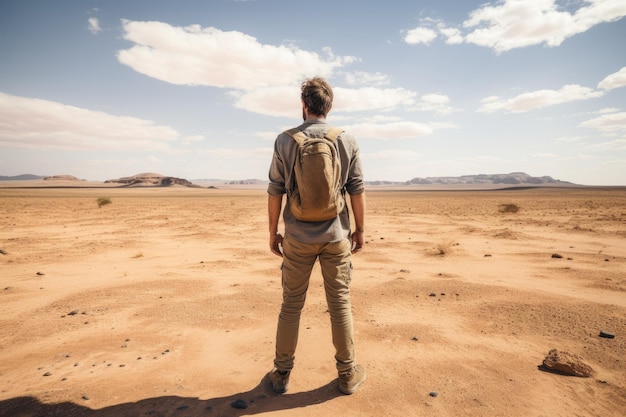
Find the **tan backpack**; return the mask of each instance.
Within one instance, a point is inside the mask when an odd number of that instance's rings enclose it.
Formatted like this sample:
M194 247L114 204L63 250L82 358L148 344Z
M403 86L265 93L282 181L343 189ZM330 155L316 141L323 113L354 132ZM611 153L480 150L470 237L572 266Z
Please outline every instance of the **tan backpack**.
M295 180L288 188L288 202L290 210L296 219L308 222L316 222L329 220L338 216L343 210L345 206L345 200L342 193L341 178L341 162L335 146L336 139L344 130L339 128L332 128L325 133L323 137L309 137L298 129L294 128L285 132L294 139L298 147L293 169Z

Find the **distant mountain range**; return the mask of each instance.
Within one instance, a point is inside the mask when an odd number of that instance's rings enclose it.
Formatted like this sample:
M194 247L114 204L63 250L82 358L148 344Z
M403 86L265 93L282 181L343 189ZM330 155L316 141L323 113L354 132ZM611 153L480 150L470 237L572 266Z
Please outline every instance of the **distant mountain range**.
M534 177L522 172L514 172L507 174L488 174L466 175L455 177L427 177L423 178L417 177L407 181L366 181L367 185L375 186L394 185L518 185L576 185L570 182L558 180L548 176ZM118 183L126 185L156 185L160 186L179 185L197 187L199 183L207 183L227 185L261 185L267 183L267 180L252 179L240 180L200 179L189 180L150 173L146 173L118 179L105 181L105 183ZM21 180L30 180L79 179L67 175L47 176L40 176L29 174L14 176L0 176L0 181Z
M574 185L573 183L555 179L549 176L534 177L522 172L514 172L507 174L488 174L466 175L455 177L427 177L423 178L417 177L405 182L396 182L374 181L366 182L370 185L428 185L432 184L439 185L477 185L481 184L504 185L545 185L549 184L554 185Z
M45 178L43 177L45 176L41 176L29 174L22 174L24 175L10 176L0 176L0 181L21 180L37 180Z

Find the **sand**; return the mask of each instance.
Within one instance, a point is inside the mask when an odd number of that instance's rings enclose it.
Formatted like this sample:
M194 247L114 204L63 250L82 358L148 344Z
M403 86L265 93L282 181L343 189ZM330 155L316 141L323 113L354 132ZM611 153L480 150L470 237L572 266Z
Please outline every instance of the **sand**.
M268 251L265 190L162 188L125 189L19 188L0 188L0 276L0 416L382 416L623 416L626 409L626 189L552 188L478 191L424 191L372 188L367 191L366 246L354 259L352 291L358 361L367 368L367 381L354 396L339 394L327 313L319 268L314 270L301 325L301 334L289 393L281 396L272 392L266 376L272 365L275 327L280 301L280 259ZM583 378L547 372L539 368L551 348L581 356L596 371L593 377ZM517 205L519 212L502 213L504 203ZM109 196L111 203L98 208L97 198ZM615 334L615 339L598 337L601 330Z

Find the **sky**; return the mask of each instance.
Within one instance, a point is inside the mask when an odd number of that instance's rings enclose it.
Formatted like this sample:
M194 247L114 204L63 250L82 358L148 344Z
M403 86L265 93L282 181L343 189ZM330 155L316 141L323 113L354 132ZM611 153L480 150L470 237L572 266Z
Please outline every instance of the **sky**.
M626 1L622 0L412 0L317 0L132 0L0 0L0 175L70 175L95 182L148 172L188 179L266 180L275 138L281 131L301 124L300 84L309 77L322 76L333 86L334 104L327 121L354 134L359 146L366 181L403 181L423 177L523 172L586 185L626 185Z

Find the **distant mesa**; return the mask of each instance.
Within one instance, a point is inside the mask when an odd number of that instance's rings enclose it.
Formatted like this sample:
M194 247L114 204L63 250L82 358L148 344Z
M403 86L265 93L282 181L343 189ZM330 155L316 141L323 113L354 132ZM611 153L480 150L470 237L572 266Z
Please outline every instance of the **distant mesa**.
M47 176L43 178L46 181L86 181L71 175L56 175L52 176Z
M180 178L165 176L153 173L142 173L133 176L118 178L120 179L114 179L106 180L105 183L118 183L127 186L172 186L177 185L189 187L198 187L188 180Z

